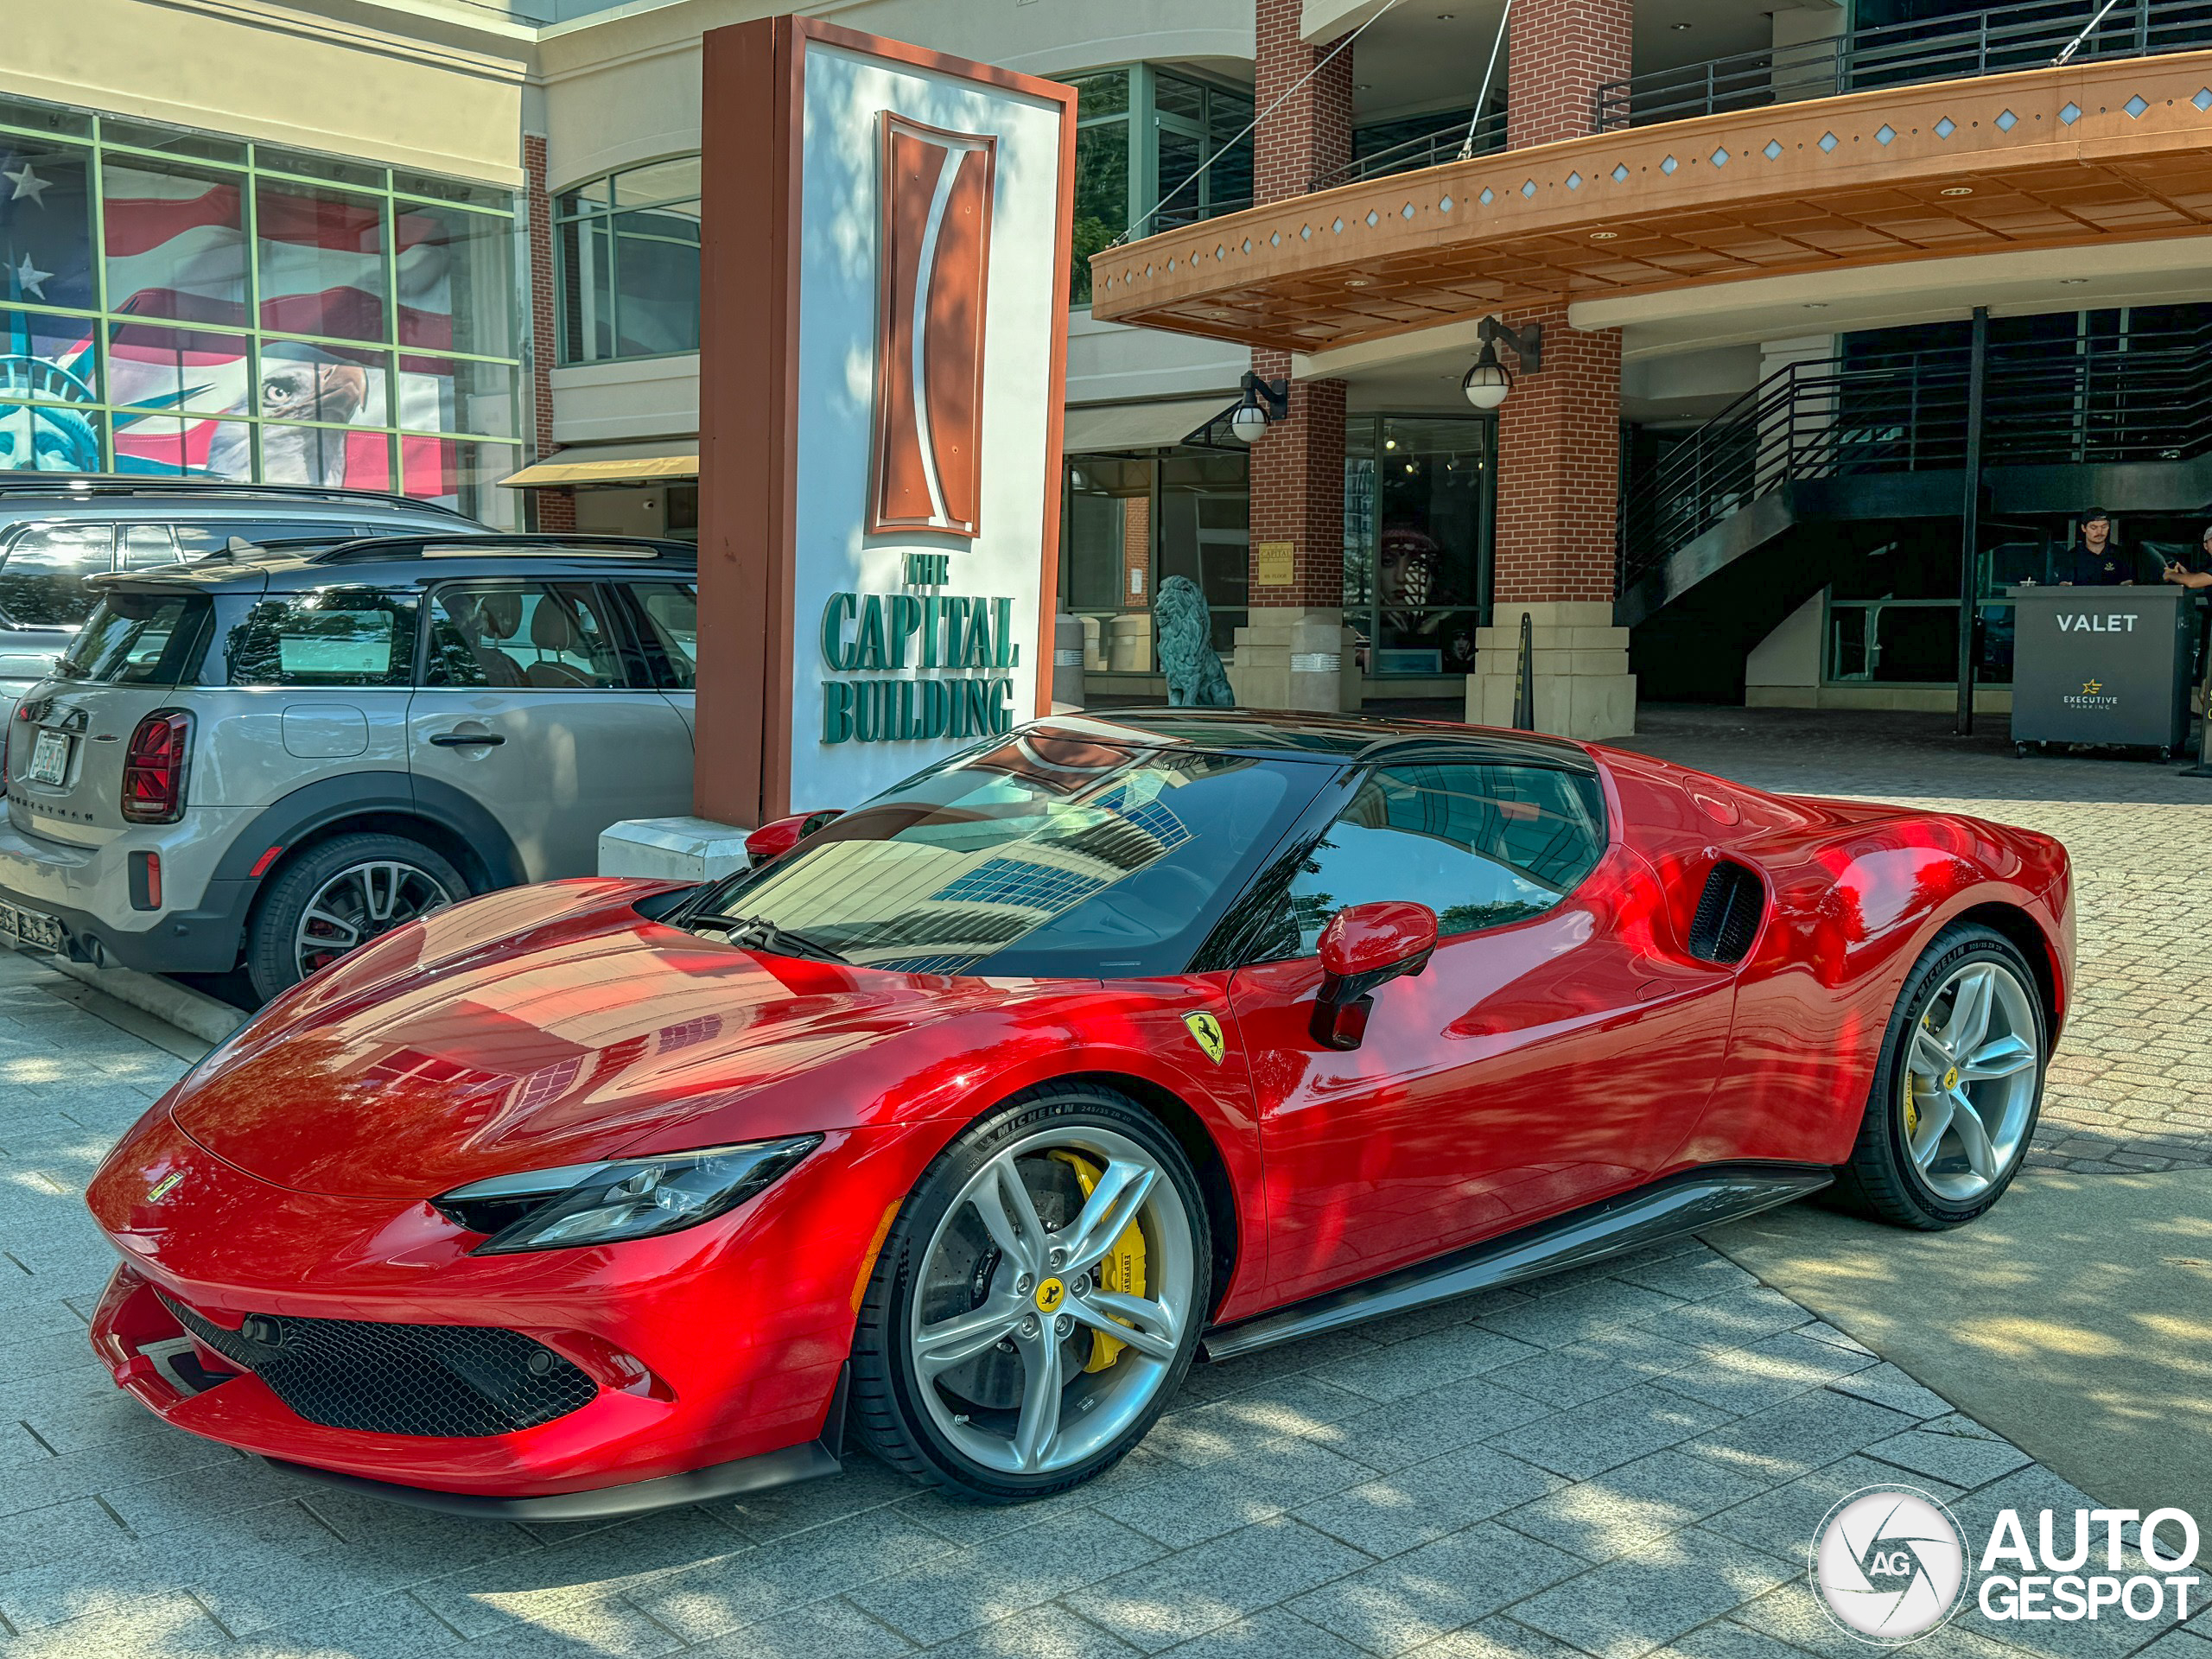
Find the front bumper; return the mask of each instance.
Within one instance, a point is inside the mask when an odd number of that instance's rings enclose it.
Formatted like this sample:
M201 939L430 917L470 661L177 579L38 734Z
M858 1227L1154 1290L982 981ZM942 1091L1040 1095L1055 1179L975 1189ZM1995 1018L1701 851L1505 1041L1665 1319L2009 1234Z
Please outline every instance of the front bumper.
M175 826L147 827L94 848L34 837L0 820L0 900L59 919L66 931L65 953L72 959L156 973L226 972L237 963L247 912L258 882L239 880L194 880L194 871L210 867L237 827L231 809L200 809ZM140 912L130 908L127 856L142 849L161 854L167 909Z
M102 1166L86 1197L96 1218L125 1255L93 1317L92 1343L119 1385L175 1427L404 1501L494 1516L575 1519L680 1503L835 1471L837 1397L876 1216L845 1205L854 1135L836 1136L776 1185L730 1216L682 1233L607 1247L480 1258L429 1205L297 1193L254 1179L189 1140L162 1108L148 1116ZM586 1403L531 1428L461 1436L373 1432L307 1421L263 1380L195 1338L192 1376L219 1378L197 1391L170 1357L185 1332L162 1296L231 1332L249 1317L489 1326L520 1332L588 1374L595 1388Z

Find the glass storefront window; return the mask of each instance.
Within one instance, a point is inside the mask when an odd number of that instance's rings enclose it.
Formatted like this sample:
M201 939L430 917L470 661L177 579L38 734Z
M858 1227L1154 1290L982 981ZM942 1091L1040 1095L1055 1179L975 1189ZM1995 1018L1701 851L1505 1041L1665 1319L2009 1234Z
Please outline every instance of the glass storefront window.
M1345 468L1344 620L1358 634L1361 669L1371 678L1464 675L1472 671L1475 633L1487 616L1496 423L1487 417L1355 416L1348 423Z
M512 196L485 186L389 173L378 165L0 99L0 162L12 182L0 192L0 470L39 468L404 490L501 523L512 521L512 499L487 486L518 463ZM99 237L92 219L93 179L99 179Z
M1213 643L1225 658L1233 648L1235 629L1245 623L1249 567L1249 458L1243 454L1185 450L1149 456L1080 454L1069 457L1065 497L1059 583L1063 608L1096 622L1091 667L1122 672L1154 672L1150 608L1159 583L1179 574L1198 584L1211 614Z
M565 189L556 199L555 235L562 319L559 359L565 364L696 352L699 340L699 159L694 155L646 164Z
M1235 628L1246 624L1249 561L1249 461L1243 455L1186 454L1165 456L1159 463L1159 515L1154 564L1154 585L1179 574L1192 580L1205 595L1212 623L1212 643L1225 658L1233 650Z

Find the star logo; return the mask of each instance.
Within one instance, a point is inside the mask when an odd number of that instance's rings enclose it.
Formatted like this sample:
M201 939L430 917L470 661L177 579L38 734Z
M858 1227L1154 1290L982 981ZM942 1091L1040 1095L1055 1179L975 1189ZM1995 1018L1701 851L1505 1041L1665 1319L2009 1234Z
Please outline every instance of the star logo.
M26 162L20 170L0 169L0 177L10 181L14 187L8 200L14 200L28 199L42 209L42 194L54 182L37 176L31 162Z
M2094 678L2082 682L2082 694L2087 695L2096 695L2101 691L2101 682Z
M52 277L54 273L36 269L29 255L26 253L16 266L10 270L16 281L18 296L28 295L43 302L46 298L42 287L43 283Z

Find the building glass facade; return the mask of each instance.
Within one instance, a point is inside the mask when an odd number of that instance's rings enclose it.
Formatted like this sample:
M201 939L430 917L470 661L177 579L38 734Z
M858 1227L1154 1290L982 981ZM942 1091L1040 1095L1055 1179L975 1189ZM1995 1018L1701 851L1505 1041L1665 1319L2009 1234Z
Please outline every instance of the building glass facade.
M635 167L563 190L556 200L555 229L561 314L560 361L564 365L697 352L700 334L700 160L695 153Z
M1236 629L1245 624L1249 562L1249 458L1243 453L1186 448L1151 455L1071 455L1065 493L1059 588L1063 609L1097 622L1097 667L1115 671L1152 672L1150 607L1159 583L1178 574L1193 580L1207 599L1215 648L1226 658L1234 647Z
M1347 422L1344 472L1344 620L1359 636L1362 669L1371 679L1471 673L1476 630L1488 620L1495 482L1496 423L1486 417L1360 415Z
M1251 206L1253 100L1249 92L1135 63L1071 79L1078 92L1077 169L1071 296L1076 305L1090 301L1089 259L1128 230L1141 213L1133 234L1140 237Z
M518 308L512 193L204 133L6 98L0 114L0 469L111 473L397 491L497 522L512 516L498 481L520 464Z

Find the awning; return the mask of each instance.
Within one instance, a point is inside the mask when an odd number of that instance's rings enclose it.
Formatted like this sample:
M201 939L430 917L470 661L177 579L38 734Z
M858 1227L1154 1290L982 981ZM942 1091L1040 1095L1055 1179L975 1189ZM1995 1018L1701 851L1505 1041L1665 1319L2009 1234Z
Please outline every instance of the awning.
M1151 449L1179 444L1185 436L1236 401L1239 394L1232 389L1206 397L1144 404L1070 407L1065 416L1063 448L1066 454Z
M505 487L518 489L585 485L637 484L671 479L695 479L700 471L697 453L638 454L613 457L584 449L563 450L553 458L525 467L499 481Z

